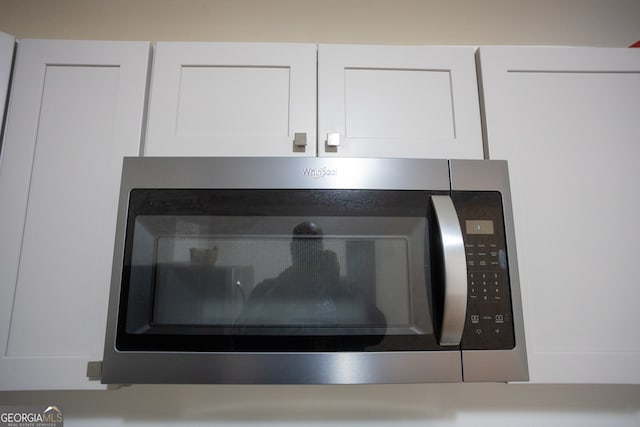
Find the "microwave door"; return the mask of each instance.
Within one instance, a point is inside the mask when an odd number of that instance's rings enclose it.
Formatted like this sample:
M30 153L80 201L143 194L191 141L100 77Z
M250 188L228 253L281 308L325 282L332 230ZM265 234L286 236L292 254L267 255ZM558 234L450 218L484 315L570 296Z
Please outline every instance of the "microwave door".
M463 316L454 302L458 292L451 278L453 269L447 268L444 305L444 339L437 343L431 310L428 231L428 191L326 190L135 190L131 191L130 238L126 247L118 344L121 350L134 350L144 342L148 350L171 350L171 346L192 351L423 351L440 350L440 345L455 345L456 317ZM444 211L445 200L436 198L435 205L440 212L440 234L449 240L452 221ZM445 261L450 262L451 245L445 245Z
M248 382L305 383L461 381L461 368L457 320L461 315L455 301L461 297L452 278L444 288L443 309L438 309L431 290L433 279L431 248L436 233L450 239L452 219L445 195L433 195L430 191L357 190L132 189L130 197L115 357L128 358L127 372L136 378L124 382ZM205 363L199 375L167 369L178 358L194 366ZM451 264L451 244L444 247L446 265ZM442 322L433 319L442 312ZM440 231L432 231L436 222Z

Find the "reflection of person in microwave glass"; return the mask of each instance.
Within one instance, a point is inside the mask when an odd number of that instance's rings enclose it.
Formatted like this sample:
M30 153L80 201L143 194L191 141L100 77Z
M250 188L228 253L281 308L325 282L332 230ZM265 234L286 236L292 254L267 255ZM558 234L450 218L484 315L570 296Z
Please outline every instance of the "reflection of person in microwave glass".
M240 325L300 327L327 326L360 326L373 324L377 327L384 327L386 323L385 317L377 307L369 307L365 302L359 302L356 295L351 295L340 282L340 266L335 252L324 249L322 229L312 222L302 222L294 228L290 248L292 264L275 278L263 280L252 292L238 321Z

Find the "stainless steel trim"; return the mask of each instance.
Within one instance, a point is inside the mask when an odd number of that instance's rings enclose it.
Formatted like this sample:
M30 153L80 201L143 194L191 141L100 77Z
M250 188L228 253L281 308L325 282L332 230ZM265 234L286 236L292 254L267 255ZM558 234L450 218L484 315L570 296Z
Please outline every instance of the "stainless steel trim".
M529 380L525 340L525 335L519 278L515 235L509 179L507 162L502 160L450 160L452 190L465 191L500 191L503 201L503 211L507 244L507 255L509 271L512 311L515 339L515 348L511 350L463 350L462 355L464 370L464 381L493 381L497 382L516 381L525 381Z
M164 353L137 352L119 353L112 363L105 363L102 373L102 382L109 384L317 384L421 383L430 382L462 382L462 370L459 351L435 351L431 352L368 352L300 353Z
M371 189L440 190L449 191L450 187L448 161L444 160L349 158L331 158L297 157L286 158L270 157L219 157L215 158L201 157L126 157L124 161L121 193L125 190L127 199L129 190L135 188L215 188L238 189L244 188L263 189Z
M431 199L437 220L437 225L441 235L444 261L444 304L440 345L459 345L462 337L465 322L467 302L467 272L463 238L457 214L451 197L446 195L432 195Z

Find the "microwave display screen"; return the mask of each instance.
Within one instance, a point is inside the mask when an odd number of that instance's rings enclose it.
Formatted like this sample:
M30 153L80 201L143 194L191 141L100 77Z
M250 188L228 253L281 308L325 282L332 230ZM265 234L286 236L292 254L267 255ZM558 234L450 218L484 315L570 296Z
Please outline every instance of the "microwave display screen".
M491 220L465 220L466 230L466 234L490 235L494 235L494 222Z

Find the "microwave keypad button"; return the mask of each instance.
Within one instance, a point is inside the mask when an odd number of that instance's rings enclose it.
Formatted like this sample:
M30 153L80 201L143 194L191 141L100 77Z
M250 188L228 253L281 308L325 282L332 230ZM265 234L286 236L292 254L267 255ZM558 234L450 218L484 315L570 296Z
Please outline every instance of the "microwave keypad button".
M461 350L505 350L514 348L515 344L511 308L508 268L501 195L495 192L461 192L453 192L452 197L458 213L463 236L467 267L468 285L467 314L461 346Z
M497 304L494 302L485 302L481 301L469 303L464 336L461 344L462 350L472 350L511 349L514 345L512 321L510 310L508 312L502 304Z
M468 313L461 348L472 350L511 349L514 345L513 330L509 297L509 286L508 271L500 266L500 252L504 251L495 244L484 244L485 249L479 244L473 244L473 251L467 244L468 278Z
M499 248L497 244L492 243L492 244L465 244L465 250L467 261L467 266L473 268L478 267L482 270L487 269L506 269L506 253L503 248Z

